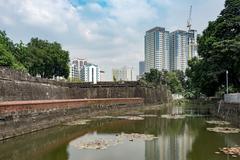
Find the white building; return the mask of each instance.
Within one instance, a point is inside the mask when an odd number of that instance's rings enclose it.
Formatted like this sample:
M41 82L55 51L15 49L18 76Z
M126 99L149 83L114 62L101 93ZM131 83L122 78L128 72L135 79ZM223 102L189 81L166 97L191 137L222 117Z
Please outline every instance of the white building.
M81 79L80 74L81 70L83 67L83 66L87 64L87 61L84 59L76 58L78 59L73 59L70 64L69 66L70 70L69 77L71 81L77 81Z
M120 69L113 69L112 72L113 80L120 81L134 81L135 79L133 68L134 67L125 67L127 66L124 67Z
M170 68L170 64L169 66L170 61L169 50L169 32L164 29L166 28L156 27L152 29L151 29L146 32L144 41L145 45L145 51L144 49L145 55L145 72L150 72L150 69L157 69L161 71L162 70L169 70Z
M100 67L99 69L98 65L87 63L89 64L85 64L81 70L80 77L81 77L80 79L85 82L91 82L95 84L99 81L100 81Z

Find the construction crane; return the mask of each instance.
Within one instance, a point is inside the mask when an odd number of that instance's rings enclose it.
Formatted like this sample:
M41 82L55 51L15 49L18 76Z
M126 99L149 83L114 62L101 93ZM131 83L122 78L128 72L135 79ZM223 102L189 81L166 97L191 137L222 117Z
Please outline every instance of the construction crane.
M191 29L191 25L192 27L191 23L192 19L191 20L192 10L192 4L190 7L189 17L187 21L187 27L189 32Z

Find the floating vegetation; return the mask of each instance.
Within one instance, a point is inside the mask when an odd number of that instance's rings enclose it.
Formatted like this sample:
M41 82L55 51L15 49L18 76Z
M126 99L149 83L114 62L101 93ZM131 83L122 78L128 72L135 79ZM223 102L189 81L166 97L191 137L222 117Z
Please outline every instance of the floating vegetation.
M161 115L161 118L172 119L183 119L187 116L185 115L172 114L169 114L165 115Z
M202 117L207 117L208 115L194 114L187 114L184 116L189 117L195 117L193 118Z
M68 126L81 125L85 125L92 120L78 120L70 122L63 124Z
M158 115L150 114L143 114L138 116L142 117L158 117Z
M235 158L239 156L240 156L240 147L226 147L218 149L225 154L228 155L232 155L232 157L236 157Z
M134 120L144 120L144 118L139 116L114 116L116 117L112 116L98 116L93 118L98 119L119 119Z
M115 118L130 120L144 120L144 118L139 116L119 116Z
M110 119L115 117L112 116L97 116L92 118L96 119Z
M205 122L209 124L222 125L230 125L230 123L225 121L217 121L213 120L211 121L207 121Z
M221 133L239 133L240 131L240 129L236 128L224 127L216 127L212 128L207 128L208 131L211 131Z
M84 142L82 142L77 143L71 144L78 149L105 149L113 145L114 143L110 140L97 139L93 140Z
M149 134L144 134L134 133L128 134L124 133L120 135L125 138L126 138L130 141L139 140L146 140L147 141L155 139L153 138L158 138L153 135Z
M147 141L151 140L155 138L153 135L147 134L132 133L130 134L123 133L121 134L116 134L114 138L113 139L109 139L99 138L89 140L74 142L76 143L71 143L69 144L79 149L90 149L99 150L106 149L112 146L114 146L120 144L124 142L124 140L126 141L130 141L132 142L136 140L142 140Z

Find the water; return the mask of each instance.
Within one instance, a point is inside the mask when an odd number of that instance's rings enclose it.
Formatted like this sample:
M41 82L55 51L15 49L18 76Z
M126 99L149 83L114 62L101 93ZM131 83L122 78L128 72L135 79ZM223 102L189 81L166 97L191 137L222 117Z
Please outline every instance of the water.
M147 111L152 114L156 114L160 115L166 113L183 113L197 115L196 117L188 117L184 119L163 119L159 117L145 117L145 120L136 121L113 119L94 120L90 124L81 126L61 126L26 135L0 142L0 160L84 160L223 160L240 159L240 157L234 158L233 157L221 154L215 154L218 149L222 147L240 145L240 134L225 134L210 132L205 129L214 125L205 124L206 120L212 119L212 117L204 116L198 116L208 114L208 108L199 107L175 107L159 110ZM83 141L101 138L108 140L116 139L117 135L122 133L129 133L152 134L157 137L151 140L147 140L139 139L131 141L125 139L122 143L110 147L104 150L82 150L78 149L72 144Z

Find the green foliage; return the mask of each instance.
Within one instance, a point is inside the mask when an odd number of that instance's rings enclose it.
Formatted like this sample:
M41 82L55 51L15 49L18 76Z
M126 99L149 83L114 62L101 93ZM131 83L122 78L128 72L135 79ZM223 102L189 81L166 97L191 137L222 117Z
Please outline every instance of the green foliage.
M189 62L190 69L187 70L187 75L189 78L189 83L193 90L197 90L201 93L203 93L209 96L213 96L218 91L221 86L225 84L225 73L227 69L229 72L229 83L235 88L240 89L240 22L240 0L226 0L225 5L225 9L221 13L219 17L213 22L209 22L207 29L205 29L202 36L198 40L199 45L198 48L199 55L203 58L199 60L194 59Z
M31 60L25 63L24 63L27 67L30 73L31 74L35 76L35 75L40 74L42 77L47 78L51 78L54 76L63 76L67 78L69 74L69 65L68 67L69 59L69 54L67 51L63 50L60 44L56 42L51 43L45 40L41 40L37 38L32 38L30 42L27 45L27 54L29 59L31 59Z
M181 93L183 92L183 88L180 80L179 77L183 78L184 80L184 76L184 75L181 75L180 71L176 72L168 72L166 71L162 72L156 69L151 69L149 73L145 73L144 78L139 80L142 82L143 82L143 80L148 84L157 86L158 85L162 84L167 85L169 89L170 89L172 93ZM179 76L178 78L178 74Z
M117 81L115 76L113 76L113 81L116 82Z
M152 83L156 85L159 85L161 81L162 75L162 73L156 69L151 69L149 73L145 73L144 77L147 82Z
M167 73L163 76L166 78L164 78L167 84L167 85L173 94L174 93L181 93L183 92L183 88L181 83L178 77L177 76L176 72L165 72Z
M12 53L15 49L15 47L12 41L7 37L5 32L0 31L0 66L10 67L14 69L25 71L25 67L20 63L19 63L13 55Z
M67 78L69 74L69 65L68 67L69 59L69 55L68 51L63 50L60 44L56 42L51 43L45 40L41 40L37 38L32 38L30 42L26 46L21 40L19 44L15 44L7 37L6 32L0 31L0 66L5 66L20 70L27 70L32 76L40 75L45 78L52 78L55 76L62 76Z

